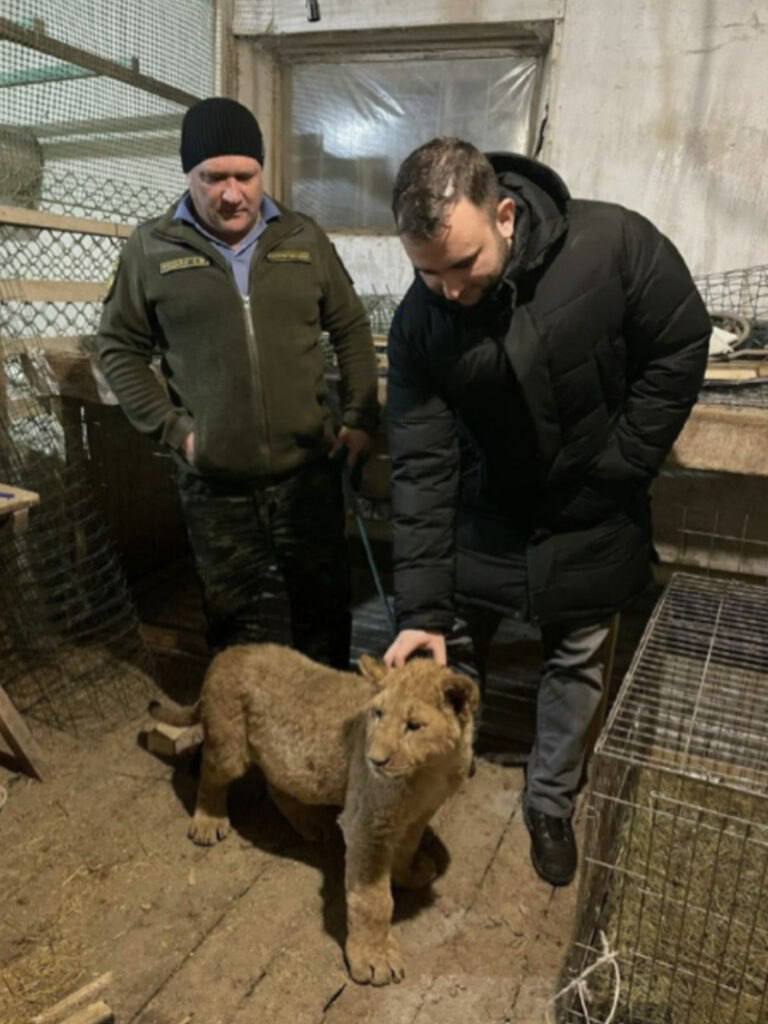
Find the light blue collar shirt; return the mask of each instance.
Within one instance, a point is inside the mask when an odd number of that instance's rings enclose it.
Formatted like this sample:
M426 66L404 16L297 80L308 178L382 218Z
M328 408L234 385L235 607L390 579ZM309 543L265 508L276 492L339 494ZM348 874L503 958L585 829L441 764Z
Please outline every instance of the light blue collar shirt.
M178 203L174 215L174 219L191 225L223 254L232 270L238 288L242 295L247 296L249 292L249 276L252 259L257 247L257 243L270 221L279 218L280 211L272 199L264 194L260 209L261 217L245 237L234 248L215 236L204 227L194 216L187 191Z

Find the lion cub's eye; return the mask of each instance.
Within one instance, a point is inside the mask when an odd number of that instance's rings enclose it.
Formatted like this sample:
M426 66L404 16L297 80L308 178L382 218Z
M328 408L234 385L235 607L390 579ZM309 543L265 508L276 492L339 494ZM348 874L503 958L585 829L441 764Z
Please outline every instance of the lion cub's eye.
M417 731L423 727L423 723L415 720L408 720L406 724L406 731Z
M380 719L383 717L383 713L382 709L377 707L372 707L370 712L371 717L375 719Z

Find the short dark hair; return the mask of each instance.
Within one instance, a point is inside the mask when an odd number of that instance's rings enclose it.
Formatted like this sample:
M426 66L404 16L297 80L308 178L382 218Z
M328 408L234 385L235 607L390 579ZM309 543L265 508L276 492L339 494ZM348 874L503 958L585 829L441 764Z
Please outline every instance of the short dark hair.
M392 208L398 233L417 239L425 240L435 237L452 206L464 196L477 206L495 209L498 199L498 186L495 171L487 158L472 144L453 137L438 137L417 148L403 162L398 172L393 190Z

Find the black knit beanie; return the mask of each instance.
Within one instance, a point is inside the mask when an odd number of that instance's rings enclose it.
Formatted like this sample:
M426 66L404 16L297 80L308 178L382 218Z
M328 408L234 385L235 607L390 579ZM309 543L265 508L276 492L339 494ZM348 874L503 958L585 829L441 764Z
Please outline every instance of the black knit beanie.
M262 134L256 119L246 107L234 100L223 97L212 97L200 101L188 109L182 121L180 153L183 171L187 173L204 160L222 155L234 155L251 157L264 165L264 150Z

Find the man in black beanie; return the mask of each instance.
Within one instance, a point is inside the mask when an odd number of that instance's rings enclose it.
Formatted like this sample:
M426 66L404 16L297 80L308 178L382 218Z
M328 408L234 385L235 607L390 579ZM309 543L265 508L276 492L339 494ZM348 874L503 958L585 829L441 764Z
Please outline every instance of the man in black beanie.
M269 565L277 560L288 591L294 645L310 656L339 668L348 666L350 637L349 584L339 460L328 458L344 446L350 467L365 453L377 422L376 365L369 323L348 275L326 234L309 218L286 208L263 193L264 146L261 131L251 112L234 100L213 96L188 109L181 127L181 159L189 190L163 216L139 226L124 247L116 277L104 305L98 340L100 366L129 419L137 429L165 443L174 452L181 503L204 592L211 648L273 639L262 608ZM333 423L319 333L327 329L341 371L341 424ZM149 367L153 356L159 356L165 388Z

